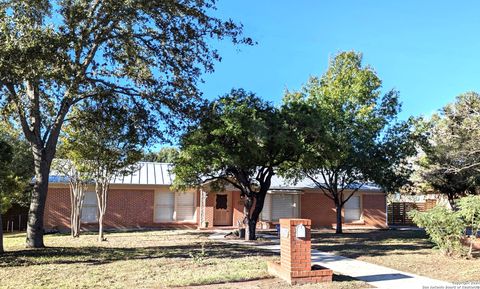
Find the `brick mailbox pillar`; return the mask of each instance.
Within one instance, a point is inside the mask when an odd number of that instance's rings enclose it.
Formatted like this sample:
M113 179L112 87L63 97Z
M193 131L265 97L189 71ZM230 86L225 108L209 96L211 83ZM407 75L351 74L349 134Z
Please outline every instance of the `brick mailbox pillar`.
M321 282L331 282L333 273L332 270L318 266L312 269L311 262L311 238L310 234L311 226L311 219L280 219L280 237L281 259L280 264L273 262L268 262L268 269L270 273L278 276L285 280L290 284L318 283Z

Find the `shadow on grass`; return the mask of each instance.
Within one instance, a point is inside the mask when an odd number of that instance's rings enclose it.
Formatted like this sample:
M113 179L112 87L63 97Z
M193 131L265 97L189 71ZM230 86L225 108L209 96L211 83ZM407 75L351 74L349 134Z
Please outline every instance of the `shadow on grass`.
M381 256L395 254L402 254L406 252L414 252L417 254L428 254L419 250L430 249L434 246L429 242L428 238L424 231L407 231L385 230L371 230L373 231L351 232L340 234L336 234L332 232L328 232L312 233L312 248L328 252L334 252L346 257L355 258L362 256Z
M42 249L28 249L10 252L6 252L0 256L0 267L41 265L46 264L62 264L85 263L93 265L99 265L124 260L138 260L145 259L166 258L173 259L177 258L192 259L192 256L199 254L206 258L234 259L252 256L274 256L274 253L266 250L253 249L247 246L233 244L215 243L210 242L204 243L199 242L194 244L184 245L160 246L129 248L119 248L97 247L92 246L86 247L49 247ZM202 252L202 244L204 244L204 256Z

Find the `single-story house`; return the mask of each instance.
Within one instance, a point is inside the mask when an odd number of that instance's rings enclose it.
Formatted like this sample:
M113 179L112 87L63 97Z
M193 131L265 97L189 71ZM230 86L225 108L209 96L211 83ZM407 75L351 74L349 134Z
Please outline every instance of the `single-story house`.
M130 175L115 178L111 183L104 220L104 228L115 229L154 228L171 227L199 228L204 227L237 227L243 218L243 203L239 191L232 188L219 192L210 192L206 189L190 190L183 192L174 192L170 188L174 176L170 172L171 165L164 163L140 162L138 171ZM335 227L336 217L333 201L326 197L323 192L305 180L295 185L290 185L279 177L273 177L271 188L267 195L259 226L265 228L270 228L281 218L311 218L313 227ZM364 186L345 204L342 214L345 227L378 228L387 228L386 203L386 195L381 189L373 185ZM70 222L70 202L69 187L65 178L51 173L44 218L44 225L47 230L69 230ZM82 228L87 229L96 229L98 220L96 195L93 186L87 189L81 214Z

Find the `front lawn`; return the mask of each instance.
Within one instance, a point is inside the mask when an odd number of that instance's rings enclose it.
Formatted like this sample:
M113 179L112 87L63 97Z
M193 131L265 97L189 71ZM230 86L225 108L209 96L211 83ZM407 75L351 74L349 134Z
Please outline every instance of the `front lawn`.
M420 275L442 280L454 282L480 281L480 257L474 260L469 260L461 258L452 258L442 255L439 251L435 249L433 244L429 242L425 232L421 231L381 230L369 231L347 230L345 234L341 235L337 235L331 231L318 231L312 233L312 248L328 252L332 252L343 256L365 261Z
M176 230L166 230L107 234L108 242L97 243L95 234L85 234L75 240L68 235L45 235L45 243L48 248L40 250L28 250L24 248L25 234L7 234L4 239L6 252L0 259L0 288L159 288L196 285L200 288L290 288L287 284L277 278L273 279L268 275L266 261L279 259L274 253L246 246L211 241L207 238L209 233L196 231ZM328 288L335 289L346 288L355 289L367 287L365 283L342 276L334 276L335 280L332 284L323 284L296 286L302 289L315 288Z

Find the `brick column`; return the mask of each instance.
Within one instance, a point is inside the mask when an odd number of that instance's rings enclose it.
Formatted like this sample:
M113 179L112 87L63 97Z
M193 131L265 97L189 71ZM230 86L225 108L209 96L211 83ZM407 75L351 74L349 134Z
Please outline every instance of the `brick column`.
M268 262L268 272L285 280L291 285L296 284L327 282L332 282L333 271L327 268L324 268L317 265L312 270L311 263L311 219L280 219L280 246L281 251L280 264L275 262ZM299 233L303 235L297 234L297 228Z
M311 271L311 242L310 237L311 223L311 219L280 219L281 237L280 236L281 254L281 266L292 272L297 271ZM304 238L297 238L296 233L296 226L301 224L305 227L305 232L306 234ZM287 229L289 234L286 236Z

